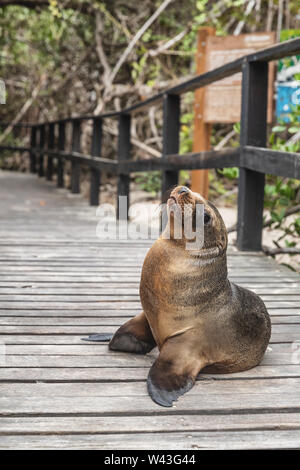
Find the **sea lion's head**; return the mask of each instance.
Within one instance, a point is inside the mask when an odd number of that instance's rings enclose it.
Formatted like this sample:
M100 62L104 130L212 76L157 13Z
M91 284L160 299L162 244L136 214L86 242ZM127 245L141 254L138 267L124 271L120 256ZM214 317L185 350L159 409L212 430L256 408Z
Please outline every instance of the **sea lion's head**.
M204 238L201 250L212 250L219 254L226 252L228 238L227 235L227 231L223 220L219 212L215 206L198 193L192 191L184 186L176 186L171 192L167 204L167 208L171 239L174 238L174 221L176 218L176 214L180 213L180 223L184 223L184 214L191 219L192 228L195 231L197 227L196 221L197 211L197 205L199 204L203 205L203 225L201 225L201 231L204 227ZM185 234L183 229L183 241L185 238Z

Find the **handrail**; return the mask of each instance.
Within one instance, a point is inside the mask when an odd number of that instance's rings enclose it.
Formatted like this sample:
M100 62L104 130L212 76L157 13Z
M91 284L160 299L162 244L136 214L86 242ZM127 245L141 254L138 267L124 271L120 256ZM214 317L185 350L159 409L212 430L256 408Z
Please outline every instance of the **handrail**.
M226 64L208 72L196 76L192 78L142 101L135 104L120 111L111 111L96 115L92 114L72 116L55 120L40 122L42 123L19 123L15 126L37 126L45 124L54 124L62 122L70 122L76 120L89 120L97 117L106 118L117 117L121 114L130 114L139 110L144 109L162 102L165 93L179 95L203 87L241 71L244 63L251 62L268 62L295 55L300 54L300 38L294 38L247 55ZM7 124L11 124L0 122L0 125Z
M79 192L80 165L86 165L91 169L90 203L98 206L101 171L108 171L118 176L118 196L129 196L129 176L131 172L160 170L163 172L162 189L163 194L178 181L178 170L183 169L194 169L232 167L240 167L238 209L238 248L244 250L261 250L261 242L264 186L264 174L269 173L281 176L300 178L300 154L276 151L265 148L266 142L267 89L268 83L268 62L300 53L300 38L295 38L245 56L215 69L182 82L147 99L119 111L111 111L96 115L90 114L63 118L46 122L34 123L18 123L12 126L31 128L30 147L21 147L0 145L0 150L18 150L30 153L30 172L38 172L39 176L44 176L44 155L47 159L46 178L51 181L53 174L53 159L57 159L57 186L64 187L64 160L70 160L72 164L71 179L71 189L74 193ZM239 148L179 155L180 107L180 95L190 92L236 73L242 72L242 90L241 135ZM132 115L159 103L163 103L163 147L162 158L134 161L130 159L130 124ZM119 118L118 147L118 161L101 158L102 123L105 118ZM80 148L81 122L85 120L93 120L93 133L91 155L82 154ZM65 130L68 123L72 123L72 151L65 151ZM58 126L58 139L55 143L55 126Z

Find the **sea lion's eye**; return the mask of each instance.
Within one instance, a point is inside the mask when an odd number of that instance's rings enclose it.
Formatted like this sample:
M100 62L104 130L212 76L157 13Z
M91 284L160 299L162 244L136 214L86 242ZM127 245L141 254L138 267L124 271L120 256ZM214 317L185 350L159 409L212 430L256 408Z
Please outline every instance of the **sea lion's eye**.
M211 218L211 217L205 210L204 215L204 225L206 225L210 222Z

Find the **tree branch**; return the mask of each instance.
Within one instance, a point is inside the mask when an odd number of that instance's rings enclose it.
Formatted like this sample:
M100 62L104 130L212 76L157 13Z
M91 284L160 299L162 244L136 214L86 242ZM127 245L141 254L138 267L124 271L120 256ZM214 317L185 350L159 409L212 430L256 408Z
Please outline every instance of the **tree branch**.
M161 153L145 144L146 143L141 142L137 139L133 138L131 138L131 143L135 146L143 150L149 154L155 157L161 157ZM118 136L118 130L113 128L106 125L104 125L103 127L103 131L104 130L112 135L117 136Z
M293 214L300 212L300 205L296 205L286 210L284 216L283 214L283 218L285 218ZM267 227L271 226L274 221L270 218L271 219L266 220L263 225L264 228ZM227 229L228 234L237 230L237 224L234 225Z
M173 0L164 0L164 1L155 12L144 24L138 31L128 45L116 64L109 78L110 82L113 82L118 72L128 56L131 52L136 44L146 31L157 18L161 13Z
M165 43L156 49L155 50L153 49L149 50L149 55L153 57L157 56L159 54L164 52L168 49L172 47L173 45L181 40L187 34L188 30L189 29L186 29L182 31L173 38L169 40Z
M38 96L39 93L46 80L46 76L44 75L43 75L39 83L34 89L32 93L30 98L26 101L18 113L15 118L4 131L0 137L0 143L3 142L7 135L12 131L14 127L22 118L26 113Z
M263 252L268 255L288 254L300 254L300 248L292 247L284 247L272 248L265 246L263 246L262 249Z
M109 77L111 73L111 69L107 60L107 58L104 52L103 46L102 44L103 28L103 24L100 11L96 11L96 25L95 29L96 51L100 62L103 68L103 74L102 78L105 85L106 86L110 85L109 84Z

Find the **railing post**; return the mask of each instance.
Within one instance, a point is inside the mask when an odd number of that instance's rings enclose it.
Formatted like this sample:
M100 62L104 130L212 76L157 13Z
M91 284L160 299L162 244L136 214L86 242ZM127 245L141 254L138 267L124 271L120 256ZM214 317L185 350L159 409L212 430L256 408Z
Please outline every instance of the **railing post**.
M169 154L178 154L179 150L180 115L180 96L176 95L166 94L164 98L163 107L163 147L162 158ZM162 176L162 203L167 199L166 192L174 186L178 184L178 171L163 171Z
M36 137L37 135L37 131L36 126L32 126L31 128L30 145L30 172L32 173L36 173L36 147L37 141Z
M55 141L55 127L54 123L50 123L52 124L49 124L48 133L48 147L49 151L54 149ZM47 165L46 178L49 182L50 181L52 180L53 172L53 157L48 155L47 158Z
M77 159L72 159L71 170L71 192L74 194L80 193L80 165L78 161L75 160ZM73 121L72 138L72 152L80 152L80 144L81 128L81 124L80 120L77 119Z
M57 187L59 188L63 188L64 186L64 159L60 156L58 157L57 168ZM63 151L65 147L65 122L59 122L58 131L58 151Z
M45 176L44 175L44 154L43 152L45 144L45 126L44 124L39 126L39 151L40 149L39 156L39 162L38 175L41 177Z
M102 132L102 118L93 118L93 131L92 140L91 155L101 157ZM90 179L90 205L94 206L98 206L99 202L99 190L101 179L101 171L97 169L91 168Z
M268 79L268 63L264 62L246 62L242 68L242 98L241 121L241 134L240 138L241 154L241 164L243 164L243 147L249 145L262 147L266 147L267 117ZM239 250L260 251L263 225L264 189L265 174L244 168L240 168L239 180L238 209L237 246Z
M129 160L130 158L130 134L131 120L131 116L126 114L121 114L119 118L119 124L118 147L118 161ZM129 199L129 190L130 174L118 174L117 197L117 217L121 219L128 219ZM123 212L119 210L119 196L127 196L127 213L122 218Z

